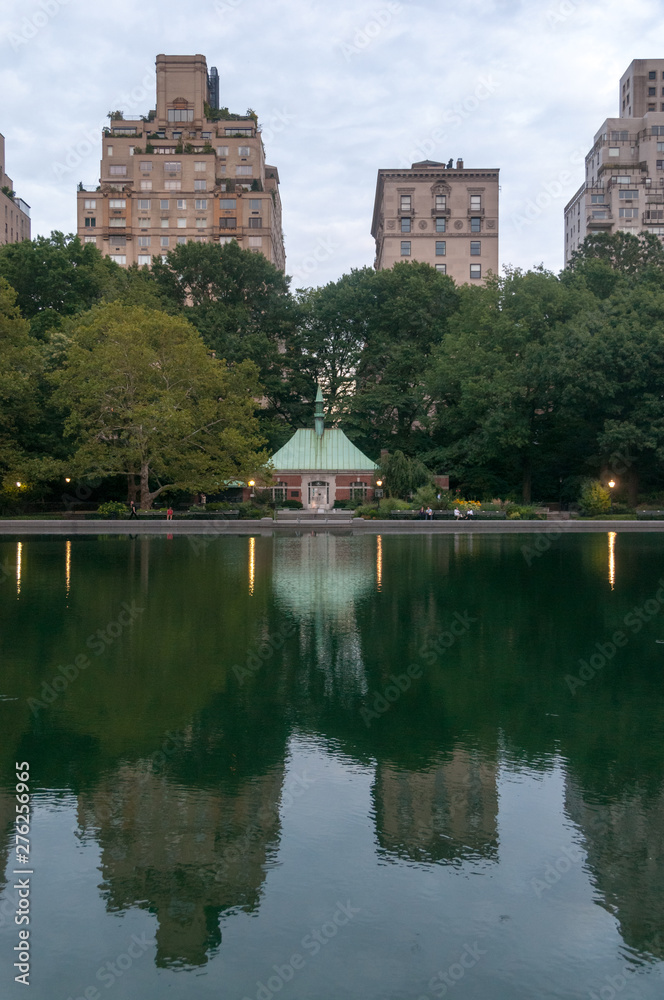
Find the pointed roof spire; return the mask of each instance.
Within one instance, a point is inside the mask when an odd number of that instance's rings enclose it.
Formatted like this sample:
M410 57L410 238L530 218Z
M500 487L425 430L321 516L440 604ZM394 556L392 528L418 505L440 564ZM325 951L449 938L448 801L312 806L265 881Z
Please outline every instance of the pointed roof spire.
M315 402L314 425L315 432L318 438L322 438L324 433L324 400L320 385L318 385Z

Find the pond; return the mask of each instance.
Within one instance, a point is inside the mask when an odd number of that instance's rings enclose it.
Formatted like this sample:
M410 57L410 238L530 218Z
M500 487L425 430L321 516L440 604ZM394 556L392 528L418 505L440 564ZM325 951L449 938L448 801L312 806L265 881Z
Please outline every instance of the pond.
M39 537L0 540L0 996L23 997L25 969L35 1000L202 998L324 1000L532 1000L663 996L664 960L664 535L362 535L295 532L231 537ZM26 809L30 822L15 826L17 796Z

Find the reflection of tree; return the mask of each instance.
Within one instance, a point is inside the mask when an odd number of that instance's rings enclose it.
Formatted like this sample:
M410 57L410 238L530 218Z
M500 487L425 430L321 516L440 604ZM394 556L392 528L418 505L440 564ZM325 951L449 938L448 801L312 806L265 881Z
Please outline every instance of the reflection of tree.
M652 791L635 786L610 799L602 798L582 792L569 777L566 784L566 811L583 833L587 854L587 862L604 905L619 921L622 936L626 945L664 959L664 869L662 865L664 854L664 784Z
M496 765L482 760L476 754L459 748L445 761L419 771L404 770L380 762L377 768L374 793L378 839L382 850L389 856L423 861L454 860L478 856L496 860L498 839L497 826L498 801Z
M14 839L13 834L16 814L15 809L16 802L15 797L0 789L0 892L4 887L6 883L5 873L10 852L14 849Z
M83 829L93 832L102 849L103 890L109 910L122 910L135 905L157 914L157 966L201 966L220 942L219 915L232 910L252 911L257 908L268 862L276 849L279 832L278 807L284 772L278 769L254 778L233 794L179 784L146 768L132 765L121 767L93 790L79 797L79 819Z

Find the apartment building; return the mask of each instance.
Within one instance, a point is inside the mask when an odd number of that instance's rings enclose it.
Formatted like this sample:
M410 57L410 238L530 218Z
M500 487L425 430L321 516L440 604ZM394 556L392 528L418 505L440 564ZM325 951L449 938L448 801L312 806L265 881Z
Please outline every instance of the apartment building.
M31 238L30 206L15 194L11 178L5 172L5 137L0 133L0 245L16 242Z
M593 145L585 158L585 181L565 207L565 241L564 260L567 267L574 252L590 233L625 231L637 234L644 230L664 238L664 59L633 60L621 79L619 86L618 116L606 119L594 137Z
M153 256L164 256L178 245L189 241L226 243L236 239L240 247L261 253L283 272L285 265L278 169L266 163L260 129L254 112L239 116L219 107L219 78L215 66L208 72L205 56L158 55L156 59L156 108L144 116L128 116L119 111L112 113L103 134L99 185L78 187L77 231L82 241L92 243L122 266L151 264Z
M428 263L439 271L448 274L458 283L484 283L488 273L498 273L499 202L499 168L465 168L463 160L458 159L454 168L452 159L447 164L428 160L412 164L410 169L379 169L371 233L376 242L375 269L391 268L397 261L412 260Z

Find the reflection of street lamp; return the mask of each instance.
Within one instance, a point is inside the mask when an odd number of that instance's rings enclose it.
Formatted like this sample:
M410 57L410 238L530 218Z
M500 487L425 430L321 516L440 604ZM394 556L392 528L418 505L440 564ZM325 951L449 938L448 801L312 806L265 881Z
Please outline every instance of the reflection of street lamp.
M610 493L610 512L612 509L613 489L615 488L616 484L615 480L611 479L608 483L611 492Z

